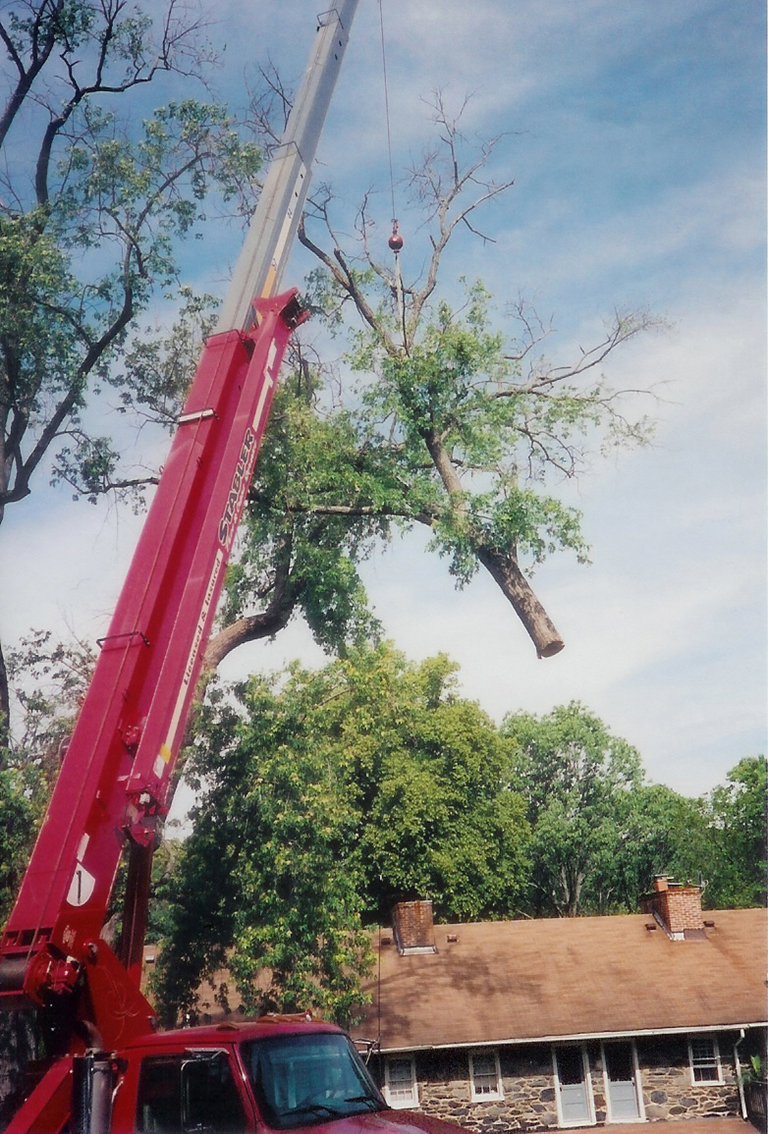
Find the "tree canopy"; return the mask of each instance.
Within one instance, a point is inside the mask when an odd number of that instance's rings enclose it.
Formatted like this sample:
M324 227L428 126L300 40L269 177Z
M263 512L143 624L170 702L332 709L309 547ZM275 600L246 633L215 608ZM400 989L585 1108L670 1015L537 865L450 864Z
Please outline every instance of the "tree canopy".
M240 996L250 1005L307 1007L309 1002L345 1018L356 1004L347 982L366 961L361 925L386 914L394 900L429 895L439 916L468 919L512 913L525 874L527 829L522 798L503 788L507 767L506 744L479 707L456 696L453 665L441 657L414 666L388 646L360 648L315 674L294 666L282 682L255 677L239 688L236 705L221 701L200 724L192 765L203 786L192 835L185 843L172 887L174 924L161 957L163 1002L181 1004L178 982L192 990L203 973L215 970L228 946ZM253 992L253 977L266 969L271 973L269 988Z
M216 197L224 214L250 213L261 152L221 106L189 97L189 81L200 81L215 61L205 42L203 25L180 0L168 0L150 16L132 0L31 0L6 9L0 19L0 34L8 63L3 73L0 142L4 158L0 180L0 277L4 298L0 311L0 517L28 496L44 468L52 479L91 499L106 491L132 492L152 478L121 467L119 440L103 432L103 421L88 412L90 403L106 389L114 390L123 407L151 414L154 391L142 372L119 364L138 315L163 288L176 288L178 243L199 231L205 198ZM165 104L147 113L142 91L163 76ZM4 669L0 664L0 714L8 715L8 700Z
M612 905L611 879L631 810L631 800L642 784L643 774L639 753L624 741L611 735L604 723L575 702L538 719L529 714L519 713L506 717L501 731L515 742L518 753L513 774L527 800L528 816L534 833L532 849L531 902L535 912L573 916L586 906L605 913Z
M300 239L319 262L305 284L316 327L331 335L319 358L307 337L297 342L256 468L223 631L211 644L208 661L213 665L242 642L276 632L300 611L323 647L342 648L372 628L359 565L397 527L402 533L424 525L431 533L430 549L444 558L459 587L481 570L488 571L528 631L541 657L563 648L560 636L526 577L546 557L564 550L586 563L588 554L578 511L560 502L551 483L583 472L593 451L646 443L653 429L635 390L614 389L602 372L614 352L660 323L645 311L611 313L602 338L570 361L549 358L543 346L552 331L523 300L498 305L482 282L452 279L443 259L451 240L479 238L483 209L512 188L512 181L496 182L485 174L497 141L469 143L438 97L434 109L435 146L407 173L415 227L422 241L411 262L427 262L422 275L408 282L401 275L400 256L388 264L377 258L378 237L368 196L358 210L354 238L341 237L345 213L327 186L319 186L300 228ZM343 381L327 360L332 348L342 350Z
M708 796L705 806L711 853L707 865L707 900L714 907L765 905L767 901L766 887L768 883L766 809L768 798L768 763L764 756L743 758L728 774L726 783L714 789Z

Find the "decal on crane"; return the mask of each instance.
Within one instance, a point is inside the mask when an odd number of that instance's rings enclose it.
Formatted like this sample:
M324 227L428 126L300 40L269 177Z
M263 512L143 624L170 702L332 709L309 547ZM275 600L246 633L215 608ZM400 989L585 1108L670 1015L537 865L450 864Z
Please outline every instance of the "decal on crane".
M95 877L86 870L82 863L78 861L72 880L67 898L68 904L75 907L83 906L92 897L96 882Z
M192 646L182 681L181 688L176 700L169 728L165 742L161 745L159 754L154 767L155 775L161 779L165 767L172 759L176 737L182 720L190 686L195 674L196 663L203 640L206 625L217 589L220 576L225 565L225 557L221 549L217 551L203 604L198 620Z
M227 501L225 510L219 525L219 540L228 553L231 549L242 504L249 485L257 453L256 436L249 427L244 439Z

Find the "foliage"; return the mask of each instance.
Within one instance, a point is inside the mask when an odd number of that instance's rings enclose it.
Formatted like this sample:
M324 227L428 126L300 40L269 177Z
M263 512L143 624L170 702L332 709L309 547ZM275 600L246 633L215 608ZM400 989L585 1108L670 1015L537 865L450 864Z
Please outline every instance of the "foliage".
M359 979L367 963L367 937L361 934L361 921L385 914L396 899L431 896L438 916L462 918L511 914L524 879L527 826L520 797L501 789L507 769L507 746L478 707L455 696L454 666L442 657L412 666L388 646L358 648L315 674L293 666L282 683L255 678L239 689L236 707L221 698L207 712L193 765L206 788L173 883L175 898L172 928L162 956L160 991L165 1006L190 1006L189 990L223 961L226 948L242 1001L250 1007L315 1007L347 1019L359 1003Z
M707 865L705 900L711 908L729 908L767 904L766 805L768 801L768 764L764 756L743 758L728 774L726 783L714 789L707 798L706 803L711 854Z
M50 788L62 745L66 742L85 693L95 664L95 653L90 645L75 638L65 641L57 640L50 631L32 630L8 655L8 670L18 707L18 725L8 751L10 764L35 770L44 785L43 794Z
M7 506L24 501L46 467L51 480L92 501L106 491L132 496L153 478L121 467L125 438L106 434L91 406L112 387L121 403L153 416L159 396L155 386L136 385L136 370L119 364L139 314L159 291L176 285L179 242L200 233L207 211L238 215L250 211L261 152L221 106L189 97L191 87L215 61L204 41L204 26L180 0L167 0L149 17L134 0L31 0L26 4L6 6L0 18L0 33L8 63L3 73L0 109L0 285L0 522ZM149 111L143 91L162 76L166 103ZM0 654L0 708L7 729L9 704Z
M700 885L705 878L711 850L706 811L701 800L683 796L664 785L643 783L632 792L625 828L621 833L613 861L607 865L610 872L606 885L619 908L632 911L637 909L640 895L651 892L654 876L665 875L680 882Z
M14 284L8 288L0 333L3 343L2 408L5 425L4 474L0 488L2 504L19 501L29 492L32 475L48 450L53 457L53 478L92 500L112 487L126 492L136 484L118 473L119 450L109 438L90 433L84 409L105 382L151 408L153 395L128 384L125 371L115 364L135 315L147 304L155 287L172 285L176 272L174 245L201 220L200 201L215 185L226 198L237 191L237 178L257 169L257 151L243 147L222 109L186 101L161 108L143 123L143 134L137 140L121 136L113 116L84 110L78 138L69 144L56 193L27 214L0 216L0 273Z
M571 548L582 561L587 557L576 511L520 485L522 425L532 434L544 412L533 395L515 388L519 380L519 365L509 357L507 343L491 324L489 295L481 283L468 288L464 309L458 313L442 300L433 319L424 319L419 340L405 353L390 357L369 335L359 336L359 350L351 356L354 368L380 370L381 380L365 391L364 401L372 418L391 425L390 444L397 445L400 464L411 472L407 496L431 516L435 548L451 559L451 572L463 584L480 568L476 550L482 546L502 553L513 549L538 563L558 548ZM577 430L595 409L575 403L565 412L549 408L550 430L559 415L563 420L563 429ZM529 460L538 464L536 479L543 479L543 449L533 448ZM445 459L455 473L456 485L444 464ZM425 463L425 446L434 462Z
M0 769L0 925L4 924L20 884L29 850L30 832L34 830L34 807L25 788L23 777L17 769Z
M411 666L388 647L366 653L344 670L347 693L335 706L333 714L342 713L334 727L335 742L348 767L363 823L358 844L367 882L368 909L380 918L388 916L394 901L430 896L438 918L470 920L508 915L514 910L525 872L528 831L519 795L501 790L508 772L508 747L479 706L456 695L456 666L442 655Z
M205 775L207 787L195 813L195 830L181 851L170 891L177 898L171 909L171 928L160 959L157 982L161 1007L168 1020L179 1010L195 1011L195 988L204 973L210 975L228 958L242 1002L253 1011L313 1009L347 1022L360 1002L358 979L368 966L367 940L361 935L355 899L355 873L348 860L348 829L353 817L333 771L306 736L294 742L294 731L300 722L301 706L281 705L265 681L254 679L241 692L241 704L252 716L239 717L225 702L214 699L194 767Z
M113 364L136 314L146 306L154 290L175 281L177 242L200 228L203 200L214 191L226 207L240 211L250 200L260 154L221 107L187 98L169 101L146 116L138 91L162 72L196 78L213 60L200 41L201 27L188 19L177 0L169 0L155 23L128 0L93 3L86 0L37 0L26 19L12 12L0 27L10 61L0 135L7 156L0 213L0 276L7 284L0 326L0 400L3 444L0 504L16 502L29 493L31 477L48 450L54 458L54 475L91 498L117 482L117 451L109 439L90 435L83 410L104 381L124 390L126 375Z
M19 727L5 748L0 748L0 925L4 922L16 894L31 847L59 767L62 751L70 732L93 667L94 657L90 647L78 641L58 642L50 632L33 631L8 655L8 670L18 706Z
M603 723L576 702L538 718L524 712L506 716L501 731L516 743L518 751L512 778L525 796L532 833L531 905L533 913L573 916L582 911L607 913L616 901L616 862L629 835L633 798L641 786L643 776L639 754L627 742L613 736Z
M758 1053L754 1053L749 1056L749 1061L747 1066L742 1072L740 1078L740 1084L755 1083L765 1083L768 1078L766 1074L764 1058Z
M276 391L269 426L262 446L242 530L237 560L228 574L227 599L223 613L225 623L245 622L255 597L262 599L267 610L260 633L273 632L296 611L302 613L317 642L327 650L341 650L376 636L379 625L370 612L358 568L389 530L389 518L380 506L391 471L359 453L350 416L342 411L327 416L317 411L307 373L298 354L294 371ZM370 511L350 522L350 503L362 497L371 504Z
M522 712L505 718L501 731L519 746L512 779L525 796L532 830L529 912L535 915L595 914L637 910L640 896L651 890L654 876L664 874L681 883L701 885L704 906L728 908L766 904L766 763L764 757L744 759L728 773L727 782L702 798L687 798L665 786L646 784L638 753L579 704L570 704L540 718Z
M355 817L334 767L301 720L306 703L281 705L270 717L271 695L261 682L251 682L243 701L249 718L238 738L248 752L250 766L258 772L238 796L242 813L237 906L232 967L247 1008L298 1010L308 1004L347 1023L362 1002L357 979L368 970L370 959L367 939L360 929L357 893L360 881L352 853ZM256 993L253 981L267 968L270 973L269 987Z
M570 364L557 364L538 351L549 331L522 300L504 313L520 330L514 337L502 332L488 292L481 282L465 284L461 304L438 295L442 258L457 229L475 232L477 210L510 189L512 182L495 183L486 173L497 140L471 147L438 96L434 106L439 143L408 173L409 188L426 242L406 262L424 264L423 274L409 283L402 278L399 255L392 268L379 261L373 248L377 233L367 197L356 220L357 245L340 239L334 222L335 204L330 190L321 188L299 237L321 264L310 278L310 301L334 335L346 332L350 346L346 360L361 378L352 415L359 452L392 471L377 503L360 496L346 500L347 515L358 518L376 509L408 528L420 522L431 528L433 548L445 557L460 586L481 569L487 570L519 616L542 657L557 653L564 643L531 588L520 563L535 565L558 550L571 550L581 562L588 556L578 514L547 491L548 482L579 474L592 450L646 443L652 424L637 408L637 391L616 391L598 370L616 349L659 323L645 312L616 312L606 325L605 337ZM299 507L323 514L322 500L304 499ZM357 325L346 323L348 310L357 318Z

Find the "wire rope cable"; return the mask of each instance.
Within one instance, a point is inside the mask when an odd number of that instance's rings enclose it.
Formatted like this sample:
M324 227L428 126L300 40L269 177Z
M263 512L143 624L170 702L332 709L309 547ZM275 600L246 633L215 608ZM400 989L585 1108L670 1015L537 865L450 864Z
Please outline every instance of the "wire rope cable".
M388 77L387 73L386 50L383 9L383 0L379 0L379 14L381 45L382 67L384 93L385 115L388 155L390 187L393 227L397 224L396 215L392 147Z
M383 0L378 0L381 41L381 50L386 130L392 217L392 232L388 243L394 257L394 293L398 319L402 332L404 353L409 355L405 297L400 266L400 252L403 246L403 239L399 232L396 210L394 173L393 166L391 121L386 51L386 40L384 27Z

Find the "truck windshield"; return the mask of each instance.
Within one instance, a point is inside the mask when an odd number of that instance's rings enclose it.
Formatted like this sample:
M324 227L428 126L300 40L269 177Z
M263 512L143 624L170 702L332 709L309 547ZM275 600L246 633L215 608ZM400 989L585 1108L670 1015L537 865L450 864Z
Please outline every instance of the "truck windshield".
M348 1037L342 1034L316 1033L279 1035L243 1043L242 1054L262 1117L269 1126L281 1130L323 1123L357 1114L385 1109L385 1104Z

